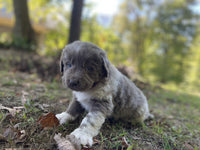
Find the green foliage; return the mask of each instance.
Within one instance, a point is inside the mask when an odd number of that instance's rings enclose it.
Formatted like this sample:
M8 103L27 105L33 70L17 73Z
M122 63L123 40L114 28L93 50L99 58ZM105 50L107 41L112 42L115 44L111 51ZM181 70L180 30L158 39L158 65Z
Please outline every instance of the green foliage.
M195 39L200 35L198 31L200 14L194 13L192 7L195 1L186 1L180 0L174 1L174 0L159 2L153 0L149 1L134 0L125 0L122 4L119 11L114 18L113 25L115 30L123 42L126 43L128 50L135 65L135 70L145 77L152 81L181 83L181 82L185 81L186 77L190 71L188 69L188 59L193 55L197 55L197 50L199 46L195 43L195 50L190 49L194 46ZM194 63L197 64L197 57L195 61ZM193 66L193 71L195 70Z
M27 40L21 37L16 37L12 35L9 33L4 32L4 34L3 32L0 36L0 47L7 48L13 47L17 49L24 50L34 51L36 49L36 45L34 44L28 44Z
M9 48L11 44L11 40L10 35L9 33L4 32L0 34L0 47L4 47Z
M68 9L66 9L67 5L69 5L70 1L63 2L63 1L48 0L44 1L40 1L34 2L36 1L32 0L29 2L30 10L31 14L30 12L31 17L34 21L36 23L42 24L48 28L48 32L45 35L44 40L41 47L39 47L38 52L39 53L43 55L49 55L53 56L58 55L58 54L62 48L66 45L69 25L69 18L70 14Z
M64 32L59 31L55 30L52 30L47 33L49 34L46 34L45 45L44 49L43 49L40 51L38 51L40 54L45 55L55 56L59 54L57 53L60 53L60 50L63 49L63 48L66 44L67 39L66 36L67 30L65 28L61 28Z
M96 18L95 16L91 18L85 18L83 21L82 29L82 33L81 40L84 41L89 41L97 45L101 48L107 51L108 56L111 61L116 64L116 65L121 63L122 62L126 63L125 61L128 55L126 49L123 49L122 44L120 39L110 28L106 28L98 24L97 20L96 22Z
M17 37L13 35L12 38L11 46L17 49L23 50L28 51L26 50L33 51L36 49L36 45L33 43L28 43L26 39L22 37Z
M186 71L187 67L186 67L184 62L187 58L188 54L190 50L190 47L194 39L196 32L197 23L193 21L196 16L189 7L188 7L191 3L179 0L181 1L167 1L161 5L158 9L158 13L155 19L154 24L155 38L154 40L159 43L156 51L157 55L157 64L153 70L159 81L165 82L168 81L182 82L184 79L184 75Z
M185 85L187 86L188 84L193 86L188 87L191 91L195 91L194 90L199 88L200 86L200 65L199 67L200 61L200 36L198 36L195 40L193 46L192 44L191 49L189 55L189 56L186 63L187 64L187 68L190 68L187 70L187 74L185 74Z
M0 0L0 9L2 8L6 8L10 13L13 9L12 6L12 0L5 0L7 1L3 0Z
M135 1L129 0L125 0L122 4L119 11L114 18L113 23L114 28L117 33L121 39L126 45L126 47L131 55L128 55L131 59L135 66L135 70L141 74L143 75L148 74L149 71L145 68L149 68L151 66L145 66L150 63L149 62L148 58L151 54L152 56L152 51L151 51L147 49L152 48L152 36L153 36L150 24L150 12L149 10L153 8L149 7L152 5L153 1L143 1L143 2L139 0ZM150 9L145 11L145 7Z

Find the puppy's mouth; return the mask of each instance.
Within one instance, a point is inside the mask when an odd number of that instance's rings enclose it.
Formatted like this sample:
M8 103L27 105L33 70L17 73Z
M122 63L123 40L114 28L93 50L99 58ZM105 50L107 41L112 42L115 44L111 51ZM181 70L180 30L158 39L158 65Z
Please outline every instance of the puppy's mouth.
M85 91L89 88L78 87L74 87L68 86L71 90L78 91Z
M74 82L76 83L68 81L67 84L67 86L71 89L75 91L85 91L89 89L91 89L93 84L91 85L84 82Z

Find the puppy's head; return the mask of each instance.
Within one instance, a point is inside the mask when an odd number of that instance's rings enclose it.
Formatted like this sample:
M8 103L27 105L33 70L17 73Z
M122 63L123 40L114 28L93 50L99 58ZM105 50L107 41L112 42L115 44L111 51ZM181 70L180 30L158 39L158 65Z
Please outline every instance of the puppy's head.
M62 76L62 81L65 86L68 87L73 90L78 91L85 91L91 89L97 85L98 84L104 81L109 75L109 62L107 58L106 53L101 49L95 45L91 43L87 42L76 41L66 46L63 50L61 57L60 64Z

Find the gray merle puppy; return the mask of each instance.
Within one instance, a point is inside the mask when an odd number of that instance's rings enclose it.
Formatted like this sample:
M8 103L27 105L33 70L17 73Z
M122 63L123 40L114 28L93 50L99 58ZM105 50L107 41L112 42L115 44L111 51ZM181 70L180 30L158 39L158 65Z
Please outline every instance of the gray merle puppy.
M60 62L61 62L62 81L65 87L68 87L73 90L73 99L65 112L55 115L59 120L61 124L71 121L75 119L86 110L87 114L83 120L78 128L73 131L70 135L73 135L81 144L86 145L92 145L93 141L93 137L97 135L100 129L106 118L111 117L115 119L122 119L129 122L142 122L149 117L153 117L149 112L147 100L142 91L135 86L135 84L117 70L108 60L105 52L94 44L87 42L76 41L66 46L63 50Z

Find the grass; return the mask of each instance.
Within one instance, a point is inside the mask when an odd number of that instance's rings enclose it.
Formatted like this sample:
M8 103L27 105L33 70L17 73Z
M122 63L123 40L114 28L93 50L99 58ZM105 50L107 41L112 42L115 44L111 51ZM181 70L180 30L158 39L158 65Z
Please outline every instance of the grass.
M199 97L183 93L178 93L161 89L157 89L152 91L149 97L149 101L150 109L155 116L155 120L146 122L142 125L137 125L133 126L124 122L114 122L111 120L107 120L100 131L100 133L96 138L101 143L93 146L94 149L126 149L123 144L122 138L124 137L131 148L136 149L162 149L166 150L179 149L185 149L194 148L199 149L200 138L200 111L199 113L200 102ZM0 71L0 89L1 87L0 96L0 103L5 107L21 106L22 91L26 91L28 94L24 110L16 115L14 123L4 119L8 112L1 110L0 113L0 119L1 123L0 128L0 133L3 134L4 130L20 122L20 130L24 129L29 136L26 141L16 145L12 140L7 143L1 143L1 147L24 147L44 149L56 149L56 145L52 135L59 131L64 135L68 134L78 126L80 120L75 123L71 123L64 126L60 126L55 129L52 129L47 131L43 131L34 126L35 124L40 115L41 115L45 112L49 112L58 113L65 110L71 96L70 91L66 91L59 82L48 83L40 81L37 77L32 75L18 72L14 74L9 72ZM50 106L44 109L39 106L45 104ZM16 81L18 82L11 82Z
M148 98L149 105L151 112L155 115L155 120L147 121L142 125L133 125L122 122L116 122L112 120L106 120L98 135L94 138L100 141L90 149L100 149L117 150L126 149L130 150L133 149L135 150L146 149L173 150L178 149L183 150L192 149L196 150L200 149L200 97L182 92L171 91L160 88L151 88L147 87L144 91ZM31 74L10 71L8 69L0 71L0 103L4 106L12 108L18 106L22 106L22 100L23 92L28 93L26 97L25 107L12 118L8 118L8 110L0 110L0 134L2 134L9 128L16 126L19 131L25 130L26 134L26 138L20 141L17 139L12 137L6 142L0 142L0 147L3 149L7 148L36 149L57 149L55 141L53 139L54 134L59 132L65 135L73 131L80 123L81 119L75 122L64 125L61 125L53 129L45 130L41 130L36 124L39 117L43 114L47 112L59 113L65 110L71 98L71 92L63 88L60 81L49 82L41 81L37 75L33 73ZM128 146L124 143L123 139L126 139Z

